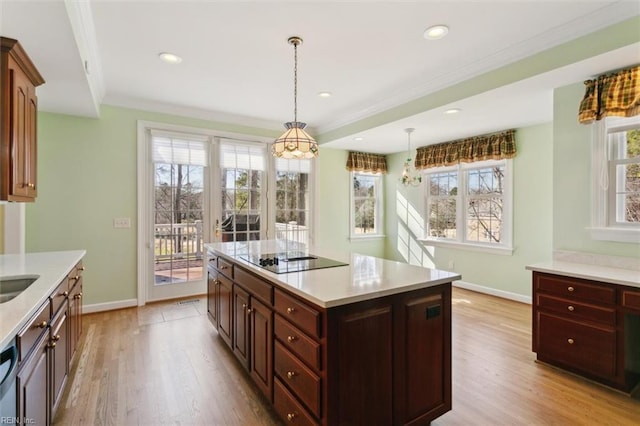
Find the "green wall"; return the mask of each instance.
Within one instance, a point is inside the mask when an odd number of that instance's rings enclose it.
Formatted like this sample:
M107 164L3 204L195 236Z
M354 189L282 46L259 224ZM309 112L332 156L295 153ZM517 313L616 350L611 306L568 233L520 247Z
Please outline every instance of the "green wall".
M506 255L435 246L423 246L416 241L423 236L423 220L424 200L423 188L403 188L397 181L405 155L399 154L388 157L392 171L387 180L387 187L395 192L387 206L387 229L395 230L386 245L387 257L460 273L463 281L494 290L498 293L527 297L531 295L530 282L530 272L524 269L527 264L547 260L551 257L552 226L552 125L549 123L517 129L516 138L518 153L513 162L513 205L513 255Z
M554 175L553 198L554 205L553 218L553 247L557 250L581 251L599 254L640 258L640 245L631 243L623 243L592 240L589 232L591 209L591 154L592 126L579 124L577 118L577 108L584 94L584 85L579 83L554 90L554 122L553 171Z

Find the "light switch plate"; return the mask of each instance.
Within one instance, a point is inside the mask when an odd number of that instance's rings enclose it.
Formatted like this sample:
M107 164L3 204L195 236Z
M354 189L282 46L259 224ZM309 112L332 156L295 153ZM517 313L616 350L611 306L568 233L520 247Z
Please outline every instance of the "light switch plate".
M116 228L130 228L131 226L130 218L114 218L113 221L113 227Z

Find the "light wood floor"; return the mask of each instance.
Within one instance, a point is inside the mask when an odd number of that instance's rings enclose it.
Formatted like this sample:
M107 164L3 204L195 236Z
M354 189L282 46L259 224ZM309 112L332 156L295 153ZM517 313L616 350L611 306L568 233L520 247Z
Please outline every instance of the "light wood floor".
M84 316L83 340L60 407L54 420L56 425L280 425L279 421L207 320L205 301L203 297L199 302L179 304L171 302ZM537 362L531 350L531 306L454 288L453 297L453 410L434 421L433 425L640 425L640 401L604 387Z

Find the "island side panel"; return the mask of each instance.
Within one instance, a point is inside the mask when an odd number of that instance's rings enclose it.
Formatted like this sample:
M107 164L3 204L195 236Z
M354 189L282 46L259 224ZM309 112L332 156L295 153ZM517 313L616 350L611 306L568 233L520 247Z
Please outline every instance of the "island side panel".
M326 424L376 424L411 425L428 424L433 420L451 409L451 282L436 286L344 306L327 309L327 361Z

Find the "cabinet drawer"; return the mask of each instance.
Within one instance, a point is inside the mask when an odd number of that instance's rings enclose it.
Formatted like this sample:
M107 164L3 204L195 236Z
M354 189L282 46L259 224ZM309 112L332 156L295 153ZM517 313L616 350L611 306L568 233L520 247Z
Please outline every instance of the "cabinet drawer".
M320 312L308 306L302 302L275 288L274 306L275 311L302 330L315 337L320 337L320 325L321 321Z
M280 378L282 382L286 384L311 412L317 416L320 414L320 403L321 383L320 378L293 355L286 350L277 340L275 343L274 368L275 372Z
M275 315L275 335L286 348L297 356L311 367L317 370L321 370L320 353L320 344L311 339L279 315Z
M273 286L259 278L247 272L241 268L235 268L234 275L235 276L234 281L246 289L254 296L258 298L269 306L272 306L273 300Z
M308 425L312 426L317 424L311 415L297 402L295 398L277 378L274 381L274 407L276 411L287 424L302 425Z
M50 318L50 307L49 300L42 305L34 316L30 321L17 335L17 343L19 355L19 361L24 361L27 357L30 351L41 336L47 331Z
M616 300L616 294L615 287L604 284L549 274L535 273L535 290L567 298L606 304L614 304Z
M50 294L49 298L51 305L51 316L55 315L66 300L69 294L69 285L66 279L59 284L55 290Z
M636 291L622 287L621 292L621 303L624 308L628 308L640 311L640 291Z
M573 301L568 299L563 299L541 294L538 293L536 303L538 308L555 312L567 319L580 320L585 320L599 322L606 325L614 326L616 322L616 311L614 307L601 307Z
M614 329L596 327L587 325L538 312L539 327L537 331L538 347L538 355L558 362L566 366L580 370L588 374L611 379L616 376L616 362L615 358L616 340L616 333Z
M234 278L234 264L226 260L221 257L218 257L218 261L217 268L220 272L230 278Z

